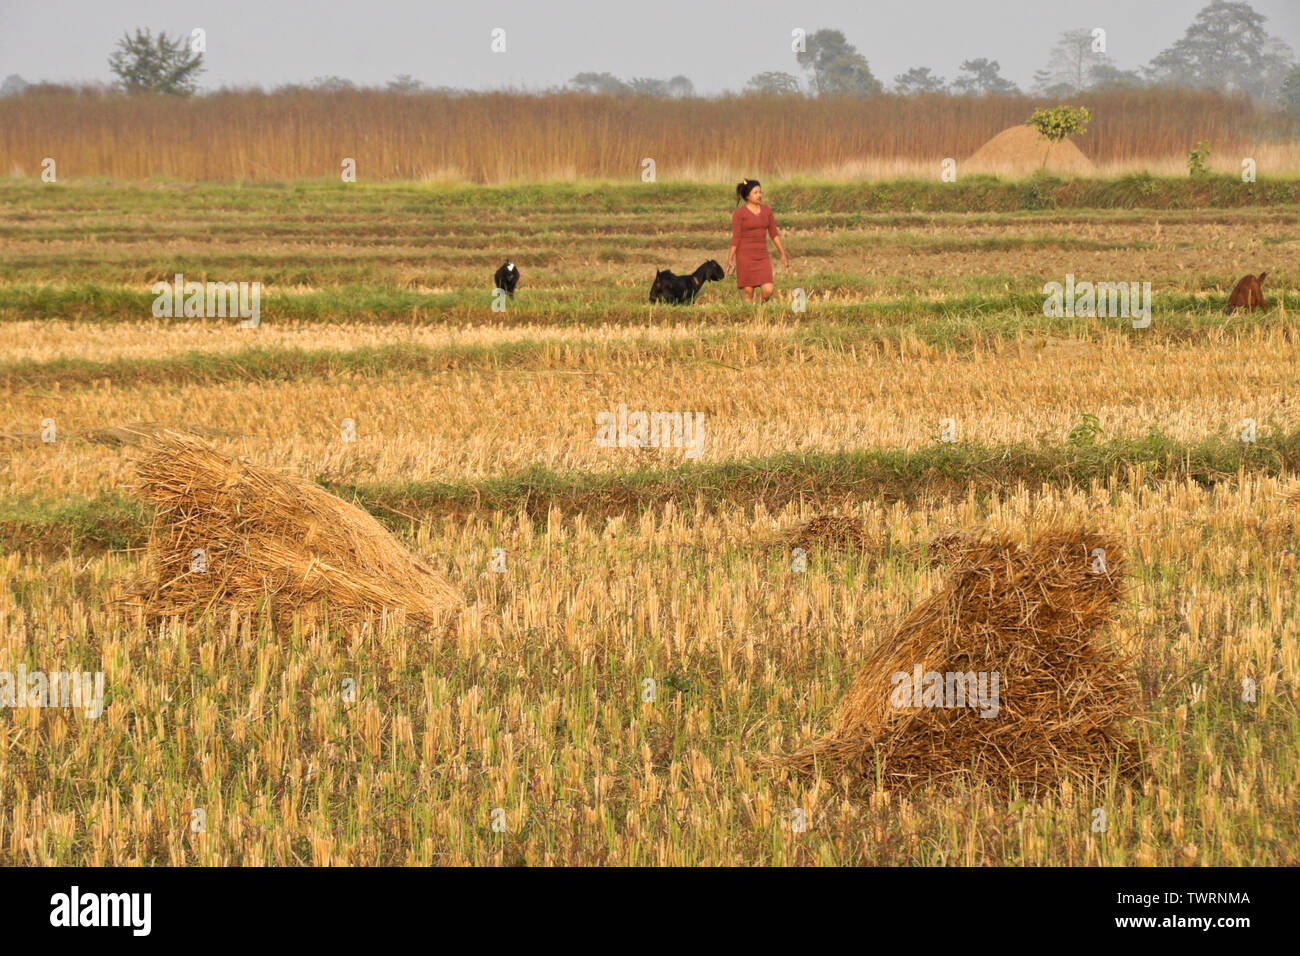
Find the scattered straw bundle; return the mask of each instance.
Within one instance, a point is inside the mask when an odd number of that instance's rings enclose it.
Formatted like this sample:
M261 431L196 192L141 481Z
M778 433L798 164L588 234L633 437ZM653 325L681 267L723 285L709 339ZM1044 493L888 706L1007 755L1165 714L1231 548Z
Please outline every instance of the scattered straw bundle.
M356 620L372 609L401 609L409 620L441 624L460 603L460 594L444 578L402 547L371 515L300 478L282 475L231 457L192 437L169 434L146 441L147 455L137 463L138 496L157 507L148 548L153 577L138 593L149 613L157 615L184 614L220 605L247 608L266 602L280 619L303 606L316 611L326 601L332 616Z
M840 549L864 550L872 543L870 534L864 521L851 515L830 513L815 515L810 519L784 531L777 539L782 546L790 547Z
M945 533L932 538L925 544L916 546L910 550L912 557L920 558L924 551L927 567L938 567L947 562L958 560L969 551L982 547L984 543L981 538L959 531Z
M1070 773L1106 772L1115 760L1123 775L1138 769L1137 747L1122 725L1137 712L1136 688L1123 661L1096 641L1094 631L1113 620L1123 591L1123 554L1110 538L1079 529L1055 529L1022 547L1001 536L950 537L943 542L951 575L940 591L913 609L894 634L870 654L840 706L836 731L789 756L792 766L803 773L839 765L873 779L878 769L885 787L908 788L939 777L968 773L1001 789L1013 781L1028 790ZM954 706L963 683L946 675L989 674L984 689L997 706ZM932 673L944 676L942 706L928 705L915 689L919 682L932 689L936 682L915 678ZM996 695L991 694L993 673L999 675ZM1104 551L1104 571L1095 553Z

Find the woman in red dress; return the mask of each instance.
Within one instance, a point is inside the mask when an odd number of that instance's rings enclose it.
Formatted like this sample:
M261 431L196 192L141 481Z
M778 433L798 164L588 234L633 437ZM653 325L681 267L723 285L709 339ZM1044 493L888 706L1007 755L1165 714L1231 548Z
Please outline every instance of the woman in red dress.
M763 203L761 185L757 180L745 179L736 188L738 200L742 202L733 213L731 246L726 268L729 273L735 262L738 285L746 301L752 301L753 288L761 286L761 301L766 302L774 292L773 272L766 241L769 234L780 253L783 268L788 268L787 256L780 239L771 208Z

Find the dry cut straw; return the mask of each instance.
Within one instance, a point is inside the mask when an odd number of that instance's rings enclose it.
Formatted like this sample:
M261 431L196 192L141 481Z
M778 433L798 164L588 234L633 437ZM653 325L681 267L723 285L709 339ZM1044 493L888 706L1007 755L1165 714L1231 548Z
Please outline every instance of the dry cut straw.
M441 574L404 548L372 515L303 479L284 475L230 456L191 436L168 433L145 439L146 454L137 464L136 493L156 508L147 551L152 576L137 592L148 613L156 616L201 612L220 605L247 609L265 605L281 620L301 608L318 615L325 605L334 619L355 620L380 609L403 611L407 620L437 625L447 622L463 598Z
M1109 536L1077 528L1053 528L1023 547L1002 535L946 536L938 548L951 573L940 590L912 610L894 633L871 652L840 705L834 731L786 757L797 772L846 768L892 789L905 789L940 778L971 777L1002 789L1013 783L1030 790L1071 774L1133 773L1140 765L1137 744L1126 731L1126 722L1137 715L1137 687L1122 656L1100 639L1099 630L1114 620L1125 588L1123 551ZM999 674L996 715L983 718L978 707L916 706L895 691L897 674L913 675L920 672Z

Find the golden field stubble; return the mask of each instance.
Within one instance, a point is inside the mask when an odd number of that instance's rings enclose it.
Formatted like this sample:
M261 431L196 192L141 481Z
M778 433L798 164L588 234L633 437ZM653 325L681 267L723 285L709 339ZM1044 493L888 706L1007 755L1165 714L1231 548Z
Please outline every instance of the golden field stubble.
M1292 483L1249 477L1206 492L1192 484L1017 492L981 505L968 498L930 507L861 505L857 512L884 545L860 556L814 551L801 575L769 538L799 516L667 510L600 525L554 515L541 526L503 516L421 528L411 542L464 585L473 603L453 636L381 621L334 636L314 630L275 634L220 615L207 627L179 625L149 634L126 609L104 603L141 569L127 555L31 564L15 554L0 558L0 668L103 669L109 705L101 717L27 708L5 716L0 741L0 863L45 863L736 863L879 862L1080 864L1295 863L1297 777L1295 693L1300 671L1300 620L1296 613ZM1130 553L1134 588L1112 636L1138 663L1148 721L1138 727L1155 771L1151 780L1114 791L1066 785L1018 808L981 789L868 797L838 780L798 781L762 764L762 757L825 727L857 663L941 577L910 550L941 533L980 524L1020 532L1057 519L1113 531ZM506 574L486 570L493 547L508 549ZM1242 677L1258 679L1258 703L1240 702ZM1092 808L1107 808L1107 832L1091 832ZM793 834L789 815L803 808L811 829ZM205 809L206 833L189 829L194 808ZM490 829L495 808L505 810L507 835ZM645 678L657 680L656 701L642 701ZM343 701L343 680L358 681L356 701Z
M1096 414L1107 436L1142 436L1153 426L1182 441L1239 432L1244 419L1255 419L1258 428L1290 427L1297 419L1296 365L1300 346L1277 331L1197 342L1133 347L1122 339L1103 344L1006 342L961 357L917 343L833 360L749 364L743 347L730 363L669 358L623 364L597 354L553 352L538 369L386 375L367 379L347 373L299 382L83 388L9 397L0 420L0 494L92 495L128 480L134 451L78 440L79 433L138 421L159 422L175 428L217 429L220 446L299 473L366 481L459 480L519 471L533 464L561 470L624 471L643 465L670 467L686 462L682 449L603 448L595 444L596 415L625 403L630 410L705 413L700 461L711 462L791 451L926 447L938 439L941 419L954 419L958 443L1062 442L1085 412ZM39 440L42 420L53 417L60 439L47 445ZM356 442L342 441L342 421L356 421Z
M614 343L642 340L655 343L689 340L700 335L697 325L670 327L664 325L575 327L528 325L418 326L413 328L402 324L327 324L266 322L254 330L241 328L237 319L221 324L220 320L152 320L135 323L100 324L45 320L0 323L0 355L11 361L28 360L42 362L69 357L101 362L119 358L163 358L193 352L224 354L251 348L328 349L343 350L408 343L429 346L489 346L532 341ZM741 324L727 327L740 333L772 331L768 325Z
M1261 222L1236 210L1212 210L1200 215L1172 211L1163 223L1158 212L1139 222L1060 214L1069 221L967 219L938 215L926 226L864 220L851 229L786 224L792 270L777 269L777 282L786 288L820 272L841 272L859 276L866 300L881 293L954 294L951 279L993 276L1021 277L1024 291L1038 292L1044 282L1073 274L1081 281L1152 281L1155 292L1199 290L1205 278L1271 271L1276 293L1282 264L1300 250L1292 216L1285 214ZM367 280L427 293L479 287L488 293L487 273L430 257L430 249L392 236L370 246L330 241L339 226L332 222L320 241L245 241L241 238L200 243L177 240L166 243L166 254L178 262L207 262L204 275L212 280L248 280L246 266L213 264L215 256L230 255L272 271L286 264L315 276L310 285L290 286L264 283L263 295L329 287L338 267L363 267ZM721 217L714 250L698 227L682 233L677 260L664 264L664 250L633 238L648 215L626 215L627 236L592 235L585 211L582 223L569 232L562 225L546 236L549 251L564 253L559 260L525 268L525 289L556 291L617 287L648 290L656 264L688 272L707 254L722 259L726 245L726 216ZM159 277L159 239L89 241L81 238L28 241L18 237L8 243L10 254L44 259L43 281L80 281L82 271L61 261L93 256L99 266L138 275L138 282L123 287L144 291ZM733 280L709 288L708 300L737 299ZM953 242L1020 241L1024 245L954 248ZM473 233L482 225L477 219L465 218L463 230ZM631 302L644 305L645 294L634 294ZM619 261L609 261L610 248L617 248ZM303 223L305 230L320 229L319 223ZM460 210L448 213L457 222Z
M1217 279L1223 287L1209 286L1221 298L1242 274L1269 271L1274 278L1267 285L1275 295L1280 289L1295 290L1273 270L1300 250L1300 243L1285 243L1266 249L1252 242L1233 250L1214 248L1180 248L1145 235L1154 247L1104 250L1044 244L1008 249L830 246L818 251L801 250L788 269L778 267L774 277L781 288L806 287L810 294L818 291L817 273L842 273L855 276L854 282L863 285L857 297L870 302L885 292L892 296L919 294L945 298L964 294L951 281L960 278L1006 277L1014 291L1038 295L1047 281L1063 281L1067 274L1075 275L1077 281L1152 282L1153 292L1201 291L1208 276ZM629 306L645 306L654 266L642 266L632 274L627 263L601 264L579 252L563 268L529 270L528 291L569 292L576 301L583 301L589 289L625 288ZM491 289L478 273L442 267L397 266L388 278L399 287L426 294L453 292L482 285L485 302ZM725 244L684 253L671 266L684 273L692 270L702 258L725 256ZM262 295L315 291L337 284L323 275L314 285L263 284ZM701 302L739 302L733 279L707 287ZM208 272L223 282L242 279L246 272L236 268ZM152 284L146 279L153 270L143 270L140 282L122 287L146 293ZM654 263L658 258L648 249L644 261ZM267 306L268 322L275 317Z
M183 263L233 255L275 265L279 259L298 264L315 263L323 269L354 259L384 270L386 261L444 253L440 245L429 247L427 223L416 214L398 212L391 224L426 239L418 245L411 236L385 231L370 220L348 221L346 205L328 223L299 221L303 235L293 239L247 239L262 227L296 222L291 214L269 213L260 221L244 221L219 208L203 218L171 220L176 235L143 237L130 231L134 216L114 209L93 220L44 211L21 221L0 219L14 233L5 245L12 255L47 260L55 275L64 256L92 257L104 264L140 262L156 257L165 241L167 253ZM832 240L846 247L862 244L896 255L921 240L949 244L986 239L1019 241L1050 246L1090 239L1122 250L1133 243L1159 242L1168 250L1231 252L1239 248L1291 242L1295 214L1275 207L1263 211L1226 209L1103 213L1069 209L1053 213L983 213L979 214L875 212L866 208L851 230L825 226L821 213L788 213L786 220L802 239ZM545 231L548 249L591 250L612 245L663 255L662 246L638 236L640 224L658 216L657 210L619 214L586 210L571 212L561 206L549 208ZM515 224L514 218L467 209L444 211L438 220L475 240L493 241L503 219ZM680 236L699 241L713 229L717 213L691 213L673 222ZM239 229L198 243L186 236L211 225L214 217ZM125 234L87 238L80 233L107 224L126 230ZM22 236L26 227L44 232L54 225L66 234L27 239ZM608 227L613 223L628 230L592 232L596 222ZM340 228L365 240L339 239ZM919 225L913 217L933 219ZM895 222L900 215L914 221Z

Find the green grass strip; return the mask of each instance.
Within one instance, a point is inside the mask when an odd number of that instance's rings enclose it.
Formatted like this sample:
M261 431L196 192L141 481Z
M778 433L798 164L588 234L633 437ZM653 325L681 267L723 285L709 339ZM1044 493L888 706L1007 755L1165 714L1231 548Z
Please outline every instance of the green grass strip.
M1191 443L1178 442L1153 429L1147 436L1090 443L1043 445L938 444L920 450L870 449L846 452L786 453L751 459L621 472L558 472L535 467L518 474L462 483L348 483L317 476L323 488L366 509L394 530L407 531L414 520L521 510L539 520L552 510L601 517L632 513L673 502L683 508L736 504L776 509L797 500L828 506L845 500L876 499L891 502L989 493L1025 485L1077 486L1122 476L1131 468L1142 467L1145 482L1193 479L1207 487L1239 473L1290 474L1300 466L1300 428L1293 431L1261 430L1255 443L1244 443L1233 435L1216 435ZM92 552L141 546L146 538L149 508L115 493L94 499L50 504L28 496L0 502L0 549L56 556L72 551ZM610 455L631 454L626 450L610 449Z

